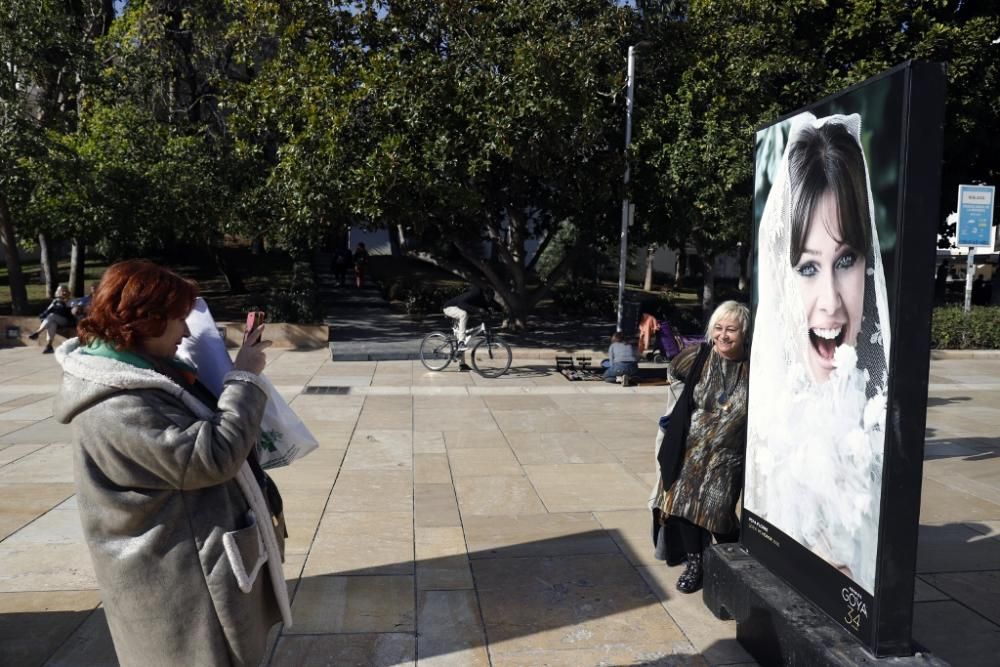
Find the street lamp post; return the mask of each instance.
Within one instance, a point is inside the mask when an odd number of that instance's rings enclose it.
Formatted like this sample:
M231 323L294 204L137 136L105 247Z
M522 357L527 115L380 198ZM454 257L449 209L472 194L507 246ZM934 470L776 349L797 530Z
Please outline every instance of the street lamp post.
M622 330L623 320L623 303L628 255L628 230L634 209L630 204L627 194L627 189L630 177L630 169L627 152L631 141L632 118L634 101L635 61L637 46L630 46L628 50L625 143L625 159L624 184L626 192L622 202L622 211L620 245L620 258L617 313L617 330Z

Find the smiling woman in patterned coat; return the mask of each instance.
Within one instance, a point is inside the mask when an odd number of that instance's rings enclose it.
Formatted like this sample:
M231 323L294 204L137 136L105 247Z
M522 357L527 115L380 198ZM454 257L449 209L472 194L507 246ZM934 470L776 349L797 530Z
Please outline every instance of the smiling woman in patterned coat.
M685 389L671 418L658 457L664 492L654 501L655 515L663 526L658 532L658 540L673 539L673 552L682 546L684 557L667 561L685 559L687 564L677 583L678 590L687 593L699 590L702 578L702 551L715 535L717 542L733 541L739 526L735 511L742 485L747 409L747 387L748 373L746 337L749 325L749 312L745 305L728 300L717 308L710 319L706 334L711 343L686 348L674 360L670 370L675 379L685 382ZM667 544L656 544L661 555L668 550Z

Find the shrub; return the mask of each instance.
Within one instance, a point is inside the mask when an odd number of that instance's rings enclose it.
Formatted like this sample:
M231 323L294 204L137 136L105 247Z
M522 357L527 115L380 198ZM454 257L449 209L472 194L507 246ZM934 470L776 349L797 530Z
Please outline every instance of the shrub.
M385 298L390 301L406 301L409 296L411 289L406 283L400 280L396 280L388 284L385 290Z
M996 306L973 307L967 315L961 306L945 306L934 308L931 329L931 346L938 349L1000 349L1000 307Z
M268 320L274 322L284 322L298 324L310 324L318 322L322 319L315 280L311 267L307 262L295 262L293 266L292 279L292 287L275 289L268 291L265 296L265 304L263 308L266 312Z
M562 314L573 316L610 316L616 314L616 298L613 292L603 288L598 284L587 281L572 281L559 285L553 292L553 300L555 305Z
M432 311L440 309L443 302L439 296L437 290L421 287L409 291L404 303L408 314L416 316L423 316Z

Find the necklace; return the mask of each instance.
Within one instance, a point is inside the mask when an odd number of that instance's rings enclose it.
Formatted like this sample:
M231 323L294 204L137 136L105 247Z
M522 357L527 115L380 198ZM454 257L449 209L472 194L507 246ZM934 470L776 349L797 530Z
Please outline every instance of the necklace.
M721 408L723 412L728 412L730 409L729 401L739 381L742 370L742 362L738 362L736 371L733 378L731 386L726 378L725 369L721 361L721 355L715 355L715 361L717 370L722 380L722 389L719 393L716 398L717 405Z

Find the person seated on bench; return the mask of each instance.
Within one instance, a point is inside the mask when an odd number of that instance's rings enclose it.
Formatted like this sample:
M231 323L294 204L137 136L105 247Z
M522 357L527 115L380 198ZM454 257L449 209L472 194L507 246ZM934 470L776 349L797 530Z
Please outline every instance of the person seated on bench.
M76 319L72 312L69 301L71 292L63 285L59 285L56 290L55 297L50 304L39 316L41 323L38 329L27 337L32 340L36 340L42 331L46 331L46 346L43 350L43 354L53 353L53 341L58 329L76 325Z
M615 382L620 380L624 386L629 386L630 378L636 375L638 370L638 353L634 344L626 340L622 332L617 331L612 335L608 355L609 363L603 377L605 382Z

